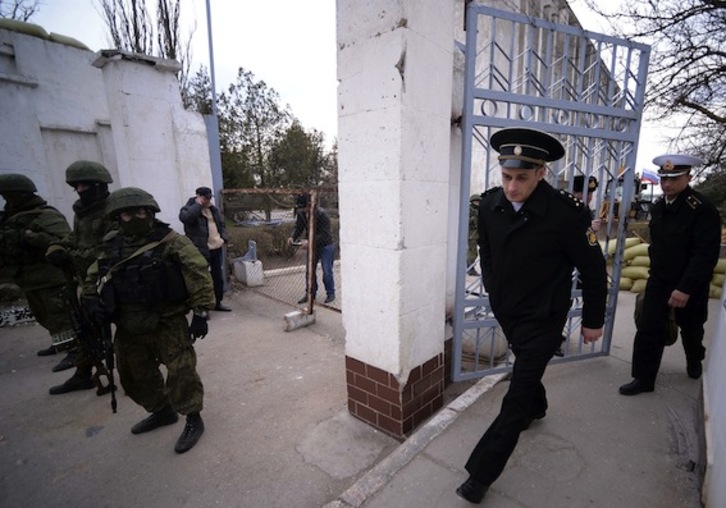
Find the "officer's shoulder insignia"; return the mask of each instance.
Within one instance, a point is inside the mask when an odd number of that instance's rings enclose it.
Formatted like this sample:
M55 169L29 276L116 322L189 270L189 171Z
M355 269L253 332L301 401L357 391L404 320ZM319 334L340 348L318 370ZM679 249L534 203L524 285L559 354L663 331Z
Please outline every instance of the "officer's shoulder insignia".
M598 242L596 234L592 227L588 227L586 231L586 235L588 242L589 246L594 246L599 245Z
M113 240L118 235L119 231L120 230L112 230L105 234L102 239L102 242L108 242Z
M482 198L489 195L494 193L502 188L501 186L497 186L488 189L484 192L481 194Z
M702 203L695 195L691 194L686 199L686 203L694 210L702 204Z
M570 193L563 189L557 190L557 196L567 203L572 207L576 209L579 209L583 207L582 201Z

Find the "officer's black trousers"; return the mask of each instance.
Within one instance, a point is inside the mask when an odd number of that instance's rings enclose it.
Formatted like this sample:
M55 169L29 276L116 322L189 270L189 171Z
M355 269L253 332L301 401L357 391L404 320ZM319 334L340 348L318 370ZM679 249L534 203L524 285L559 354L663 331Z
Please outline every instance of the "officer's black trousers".
M648 383L654 383L660 366L665 346L667 321L669 311L668 300L676 285L663 282L651 275L647 284L643 304L643 308L634 342L632 368L632 377ZM704 333L703 326L707 319L708 303L708 293L701 292L690 296L686 307L675 309L676 321L680 329L684 351L688 363L700 362L705 357L705 349L702 344Z
M520 350L513 348L516 357L509 389L503 400L500 412L476 446L466 464L466 470L478 481L489 486L496 480L503 470L517 443L520 433L527 428L535 416L542 416L547 409L547 402L545 389L541 381L546 367L559 343L559 339L553 347Z

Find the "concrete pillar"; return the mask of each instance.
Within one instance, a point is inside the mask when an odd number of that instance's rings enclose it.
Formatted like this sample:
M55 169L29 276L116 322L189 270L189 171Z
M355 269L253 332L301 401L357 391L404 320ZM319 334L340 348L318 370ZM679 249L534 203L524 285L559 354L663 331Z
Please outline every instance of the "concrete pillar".
M454 1L430 0L337 0L337 22L339 96L338 131L342 277L345 284L342 319L346 332L346 361L349 410L355 416L396 437L402 437L442 406L445 373L444 359L450 147L453 47L452 29Z

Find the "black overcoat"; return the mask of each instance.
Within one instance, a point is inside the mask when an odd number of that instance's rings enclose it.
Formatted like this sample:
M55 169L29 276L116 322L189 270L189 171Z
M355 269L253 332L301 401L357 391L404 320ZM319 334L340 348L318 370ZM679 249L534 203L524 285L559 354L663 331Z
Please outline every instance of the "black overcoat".
M568 192L556 190L545 181L541 181L517 213L501 188L491 189L482 195L478 224L482 274L494 315L502 326L508 341L518 348L555 347L559 344L567 313L571 305L571 292L574 267L579 271L583 293L583 307L582 326L590 328L600 328L604 322L607 278L603 253L591 227L591 219L586 206Z

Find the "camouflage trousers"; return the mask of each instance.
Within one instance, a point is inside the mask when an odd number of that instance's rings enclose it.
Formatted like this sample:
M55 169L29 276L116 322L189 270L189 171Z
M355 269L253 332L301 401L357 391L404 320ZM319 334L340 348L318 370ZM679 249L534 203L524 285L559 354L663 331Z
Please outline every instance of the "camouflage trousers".
M126 394L135 402L150 412L158 411L169 403L175 411L185 415L201 411L203 407L203 386L196 369L197 357L189 335L187 319L183 314L162 318L154 332L143 334L131 334L118 327L114 337L114 347L121 384ZM162 363L166 367L167 375L165 380L159 367Z
M69 347L73 344L75 336L72 314L64 296L64 285L47 288L39 289L24 292L29 306L37 322L51 334L53 344L62 349Z

